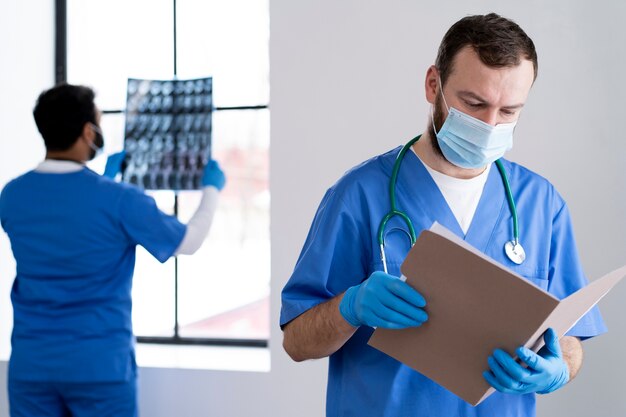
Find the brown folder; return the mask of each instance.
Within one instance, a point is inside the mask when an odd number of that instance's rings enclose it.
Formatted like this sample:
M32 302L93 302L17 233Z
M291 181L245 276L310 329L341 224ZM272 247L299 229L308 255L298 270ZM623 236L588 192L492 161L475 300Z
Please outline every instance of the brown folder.
M543 345L543 333L551 326L560 338L626 275L626 266L615 270L561 301L480 252L439 224L435 224L431 229L422 232L403 263L401 270L408 283L426 298L429 320L421 327L398 330L378 328L369 340L369 344L433 380L472 405L478 405L494 391L481 374L488 369L487 357L498 347L512 354L521 344L537 352Z

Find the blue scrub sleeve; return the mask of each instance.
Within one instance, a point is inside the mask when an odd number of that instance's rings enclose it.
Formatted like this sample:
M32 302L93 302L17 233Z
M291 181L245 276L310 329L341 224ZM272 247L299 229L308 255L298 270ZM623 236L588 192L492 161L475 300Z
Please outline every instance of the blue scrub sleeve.
M5 191L6 187L4 187L0 192L0 227L1 225L3 229L4 228L5 210Z
M132 243L142 246L160 262L164 262L172 256L184 237L186 230L186 226L174 217L163 213L157 206L155 200L138 189L130 186L125 191L120 204L120 217L122 226Z
M309 309L338 295L351 286L359 284L366 278L368 249L368 240L364 237L369 235L365 225L357 221L351 213L359 212L356 207L348 207L334 188L326 193L319 207L292 275L282 292L282 303L280 319L281 327Z
M567 206L564 204L554 217L550 253L549 292L561 299L565 298L587 285L588 283L581 265L576 244L570 215ZM587 313L568 331L567 335L586 339L603 333L607 330L597 305Z

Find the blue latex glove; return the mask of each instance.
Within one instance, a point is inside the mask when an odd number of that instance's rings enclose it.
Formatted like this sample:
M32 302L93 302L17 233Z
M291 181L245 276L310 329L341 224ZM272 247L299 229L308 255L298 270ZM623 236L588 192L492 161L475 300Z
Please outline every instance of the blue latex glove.
M523 367L505 352L499 349L495 351L493 356L488 357L488 361L491 371L486 371L483 375L487 382L499 391L506 393L523 394L535 392L543 394L555 391L564 385L569 381L569 369L563 358L560 345L555 332L550 327L544 335L545 346L537 354L524 347L519 347L516 352L520 359L527 364L528 368Z
M203 187L210 186L215 186L220 192L225 185L226 179L225 175L220 168L218 163L214 160L210 160L205 166L201 183Z
M371 274L369 278L360 284L349 288L345 293L339 307L340 312L344 319L357 328L362 325L373 327L396 329L421 326L428 318L427 314L423 309L426 304L424 297L399 278L380 271Z
M113 179L117 176L117 174L121 172L121 167L126 155L126 151L120 151L122 152L115 153L108 156L103 176Z

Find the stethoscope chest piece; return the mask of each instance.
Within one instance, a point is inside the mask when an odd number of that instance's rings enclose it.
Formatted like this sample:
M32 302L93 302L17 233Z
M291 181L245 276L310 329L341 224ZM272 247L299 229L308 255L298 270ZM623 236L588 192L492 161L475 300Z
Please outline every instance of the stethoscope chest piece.
M519 242L511 241L507 241L504 247L505 252L508 258L514 263L519 265L523 263L526 257L525 251L522 246Z

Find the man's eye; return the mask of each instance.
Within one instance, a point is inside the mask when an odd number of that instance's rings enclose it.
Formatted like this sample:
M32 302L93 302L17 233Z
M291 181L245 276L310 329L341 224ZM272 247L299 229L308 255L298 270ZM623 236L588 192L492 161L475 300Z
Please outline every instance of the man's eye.
M503 109L501 111L502 114L507 116L511 116L515 114L515 111Z

